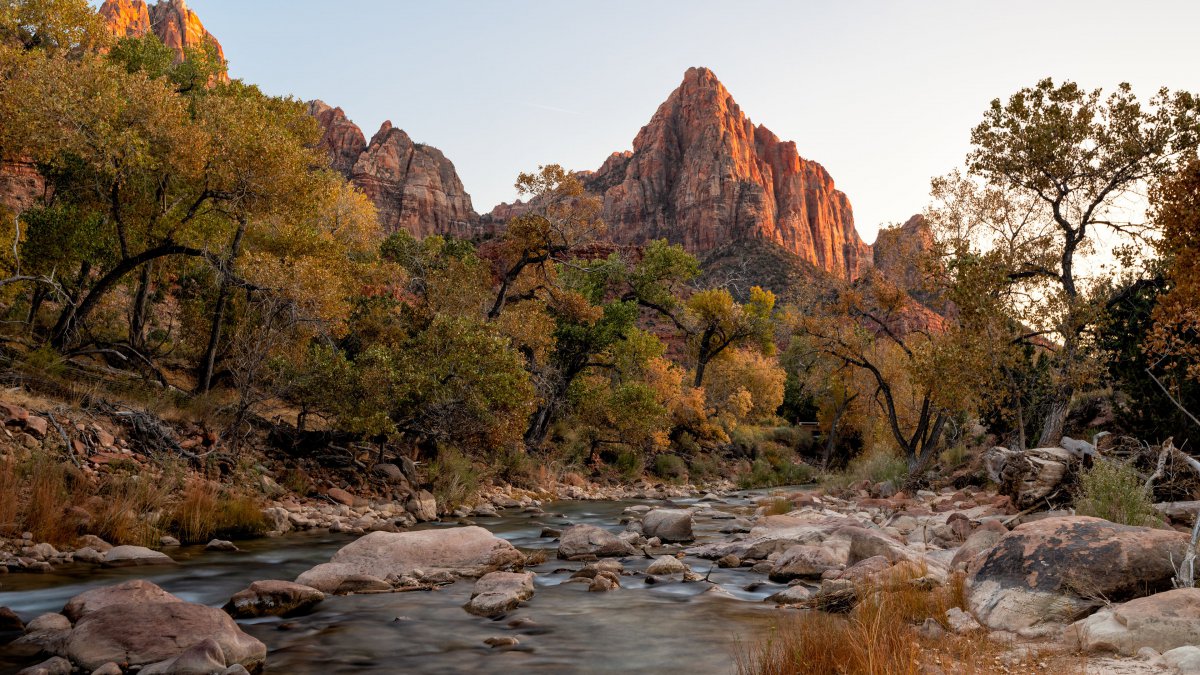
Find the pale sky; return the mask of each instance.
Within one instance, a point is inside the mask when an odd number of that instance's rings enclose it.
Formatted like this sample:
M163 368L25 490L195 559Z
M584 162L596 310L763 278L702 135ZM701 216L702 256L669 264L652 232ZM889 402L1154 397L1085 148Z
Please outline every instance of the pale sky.
M553 162L574 169L596 169L610 152L631 148L632 139L692 65L712 68L750 118L796 144L802 156L822 163L851 200L860 234L870 243L881 223L901 222L926 206L930 178L960 166L969 148L968 136L990 101L1049 76L1107 89L1124 79L1145 99L1161 86L1200 92L1200 1L1018 0L853 1L791 2L761 0L595 1L507 0L189 0L189 5L224 46L232 75L260 85L265 91L340 105L369 138L385 119L445 153L455 165L479 213L516 197L512 184L518 172Z

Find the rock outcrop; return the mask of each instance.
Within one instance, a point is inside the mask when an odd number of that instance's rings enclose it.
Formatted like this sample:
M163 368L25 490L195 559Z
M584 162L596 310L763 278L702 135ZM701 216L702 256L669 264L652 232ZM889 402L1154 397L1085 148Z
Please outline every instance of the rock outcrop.
M820 164L800 156L794 142L783 141L764 126L752 124L710 69L690 68L681 83L634 138L632 151L612 154L597 171L579 174L587 190L603 197L603 218L614 242L636 244L663 238L700 254L736 241L761 240L772 242L818 268L839 278L856 279L871 266L871 250L857 234L848 197L836 189L832 178ZM490 216L498 220L519 213L522 205L501 204Z
M934 239L932 230L922 215L918 214L913 216L902 225L880 229L872 248L874 267L887 279L901 288L910 292L919 291L923 284L920 261L933 253Z
M224 52L219 42L204 26L195 12L187 7L185 0L162 0L150 6L143 0L105 0L99 11L111 31L119 37L140 37L152 32L167 46L176 52L176 62L181 62L184 58L186 48L201 49L212 47L221 61L225 61Z
M343 111L318 100L309 103L309 111L321 125L323 133L318 146L329 154L332 167L347 177L372 200L377 209L381 226L387 233L405 230L419 238L434 234L472 237L479 233L480 219L451 161L437 148L413 141L406 132L386 121L368 143L360 128L347 118Z
M1121 602L1171 588L1171 580L1175 573L1172 561L1181 560L1188 542L1187 533L1121 525L1097 518L1074 516L1043 519L1021 525L1002 537L992 548L971 561L966 587L968 609L982 625L994 630L1007 630L1029 636L1054 632L1109 602Z
M1092 652L1110 652L1128 656L1136 655L1141 648L1148 647L1162 653L1181 647L1200 644L1200 588L1179 588L1106 608L1070 626L1064 635L1082 650Z

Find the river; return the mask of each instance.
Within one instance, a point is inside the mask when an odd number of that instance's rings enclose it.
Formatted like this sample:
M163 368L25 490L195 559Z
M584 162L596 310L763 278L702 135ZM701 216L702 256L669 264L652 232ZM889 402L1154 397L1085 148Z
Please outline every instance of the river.
M621 577L622 588L603 593L589 593L585 583L564 583L581 564L554 559L555 541L540 536L542 528L587 523L620 532L619 520L627 506L662 502L624 501L563 501L544 504L545 515L503 510L498 517L471 519L523 550L549 549L549 560L536 567L536 596L500 621L475 617L461 608L469 600L473 582L462 581L435 591L330 597L305 616L242 621L243 629L269 646L265 672L287 674L378 673L676 673L696 675L732 673L737 645L770 630L779 614L764 598L783 587L745 569L719 569L709 561L688 557L685 562L712 582L645 584L643 575ZM59 612L68 599L85 590L134 578L146 578L186 600L220 607L236 592L261 579L291 579L328 558L355 537L320 532L238 542L242 552L217 553L191 546L169 551L179 566L108 569L71 565L46 574L10 574L0 577L0 606L8 606L27 621L44 612ZM741 493L711 506L715 512L751 514L756 493ZM696 519L697 543L730 537L718 532L729 521L700 515ZM0 648L0 673L11 673L35 661L11 646ZM510 635L520 640L517 647L496 649L484 645L485 638ZM625 571L642 571L652 561L644 558L626 558ZM454 521L422 527L454 527ZM696 500L680 499L673 504L693 504ZM508 623L527 618L514 628Z

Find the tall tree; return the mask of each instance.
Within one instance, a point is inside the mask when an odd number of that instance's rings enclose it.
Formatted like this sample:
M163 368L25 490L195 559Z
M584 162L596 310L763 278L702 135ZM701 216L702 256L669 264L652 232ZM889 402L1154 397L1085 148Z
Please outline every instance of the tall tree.
M1035 329L1056 343L1053 393L1044 417L1039 445L1057 443L1074 397L1091 373L1086 332L1100 314L1094 285L1080 265L1103 233L1135 239L1145 236L1148 226L1129 205L1151 184L1169 174L1195 149L1200 131L1200 101L1190 93L1160 90L1145 104L1137 99L1127 83L1105 97L1100 90L1087 91L1071 81L1058 84L1047 78L1014 94L1006 101L995 99L970 137L973 147L967 159L968 177L955 174L934 182L935 207L930 217L940 225L942 235L958 239L957 253L974 256L990 253L1004 268L1003 281L1021 303L1011 308L1014 319L1032 318L1042 325Z

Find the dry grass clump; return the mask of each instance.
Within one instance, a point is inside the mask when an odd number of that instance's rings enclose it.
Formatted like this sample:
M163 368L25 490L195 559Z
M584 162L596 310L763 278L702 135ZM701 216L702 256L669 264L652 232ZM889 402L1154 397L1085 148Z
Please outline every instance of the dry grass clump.
M32 532L35 541L62 544L72 540L78 535L79 519L68 517L67 508L80 501L86 493L86 481L75 468L46 457L36 457L24 467L23 482L28 485L20 519L23 531Z
M0 536L7 534L15 534L20 528L20 512L19 491L20 483L17 471L16 463L10 456L6 456L0 460Z
M216 483L200 478L194 478L186 484L181 499L173 508L167 518L167 529L184 543L204 543L215 537L248 537L262 534L268 527L258 500L244 493L224 491Z
M1035 651L1015 660L1002 658L1006 646L990 641L985 634L961 636L945 631L947 609L962 605L962 575L951 578L947 584L930 589L911 582L924 574L917 566L896 569L884 579L858 587L858 604L847 614L833 614L805 609L779 622L768 635L740 648L734 656L738 675L791 675L810 674L865 675L918 675L931 672L953 672L957 675L1004 673L1083 673L1079 664L1058 659L1044 659ZM944 629L935 634L920 628L931 619Z
M138 475L113 475L102 481L95 497L89 500L89 510L94 518L87 530L111 543L150 546L156 545L162 533L159 524L172 490L171 482Z
M796 507L788 497L769 497L761 499L756 502L759 507L763 508L764 515L783 515L791 512Z

